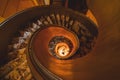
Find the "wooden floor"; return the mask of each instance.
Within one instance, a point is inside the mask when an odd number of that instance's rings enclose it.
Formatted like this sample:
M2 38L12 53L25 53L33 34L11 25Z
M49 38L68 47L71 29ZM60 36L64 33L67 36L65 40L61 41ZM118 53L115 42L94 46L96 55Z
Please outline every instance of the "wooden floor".
M39 5L36 1L38 1L38 0L0 0L0 16L4 18L8 18L10 16L15 14L15 13L25 9L28 8L35 6L41 5L42 4L42 0L39 0L39 1Z

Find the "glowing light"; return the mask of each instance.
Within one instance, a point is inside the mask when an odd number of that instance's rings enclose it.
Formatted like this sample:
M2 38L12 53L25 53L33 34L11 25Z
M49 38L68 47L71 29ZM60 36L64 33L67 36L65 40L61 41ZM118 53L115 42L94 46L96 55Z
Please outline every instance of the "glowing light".
M66 56L70 53L70 49L68 45L66 43L60 42L62 43L58 43L56 46L55 50L58 55L62 57Z

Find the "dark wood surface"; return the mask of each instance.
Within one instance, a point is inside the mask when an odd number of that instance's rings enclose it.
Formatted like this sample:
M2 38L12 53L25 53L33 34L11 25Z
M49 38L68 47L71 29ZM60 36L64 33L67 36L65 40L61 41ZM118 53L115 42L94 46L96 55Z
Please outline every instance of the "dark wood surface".
M37 0L0 0L0 16L4 18L7 18L12 15L15 14L15 13L25 9L28 8L35 6L36 6L38 5L34 2ZM43 1L41 0L39 0L39 4L39 5L43 3L40 3L41 2Z
M97 20L99 25L99 34L95 49L92 54L93 54L93 57L91 57L92 59L88 61L89 71L93 70L92 74L90 71L91 77L90 76L89 80L120 80L120 76L119 78L120 72L120 4L120 0L88 0L88 6L93 13ZM91 65L90 63L91 60ZM86 69L88 69L87 67Z

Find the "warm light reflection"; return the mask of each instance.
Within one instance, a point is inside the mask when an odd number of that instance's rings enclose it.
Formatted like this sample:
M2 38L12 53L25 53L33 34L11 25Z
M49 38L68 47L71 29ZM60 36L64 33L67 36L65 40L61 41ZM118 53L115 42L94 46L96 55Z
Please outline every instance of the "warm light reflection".
M55 51L58 55L62 57L66 56L70 53L70 49L68 45L65 43L61 42L57 44L55 50Z

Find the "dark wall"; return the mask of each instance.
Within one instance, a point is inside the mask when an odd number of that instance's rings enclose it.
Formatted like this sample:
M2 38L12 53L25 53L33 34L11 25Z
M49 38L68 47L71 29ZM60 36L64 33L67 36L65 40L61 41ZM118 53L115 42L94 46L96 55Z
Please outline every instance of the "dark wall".
M120 68L120 61L119 63L120 59L120 0L87 0L87 2L88 6L95 16L98 22L100 27L99 28L99 35L98 39L94 53L96 54L96 62L98 63L95 63L96 67L94 70L95 71L94 73L95 75L91 78L96 80L100 79L98 80L118 80L120 79L119 74L120 76L120 71L119 66Z

